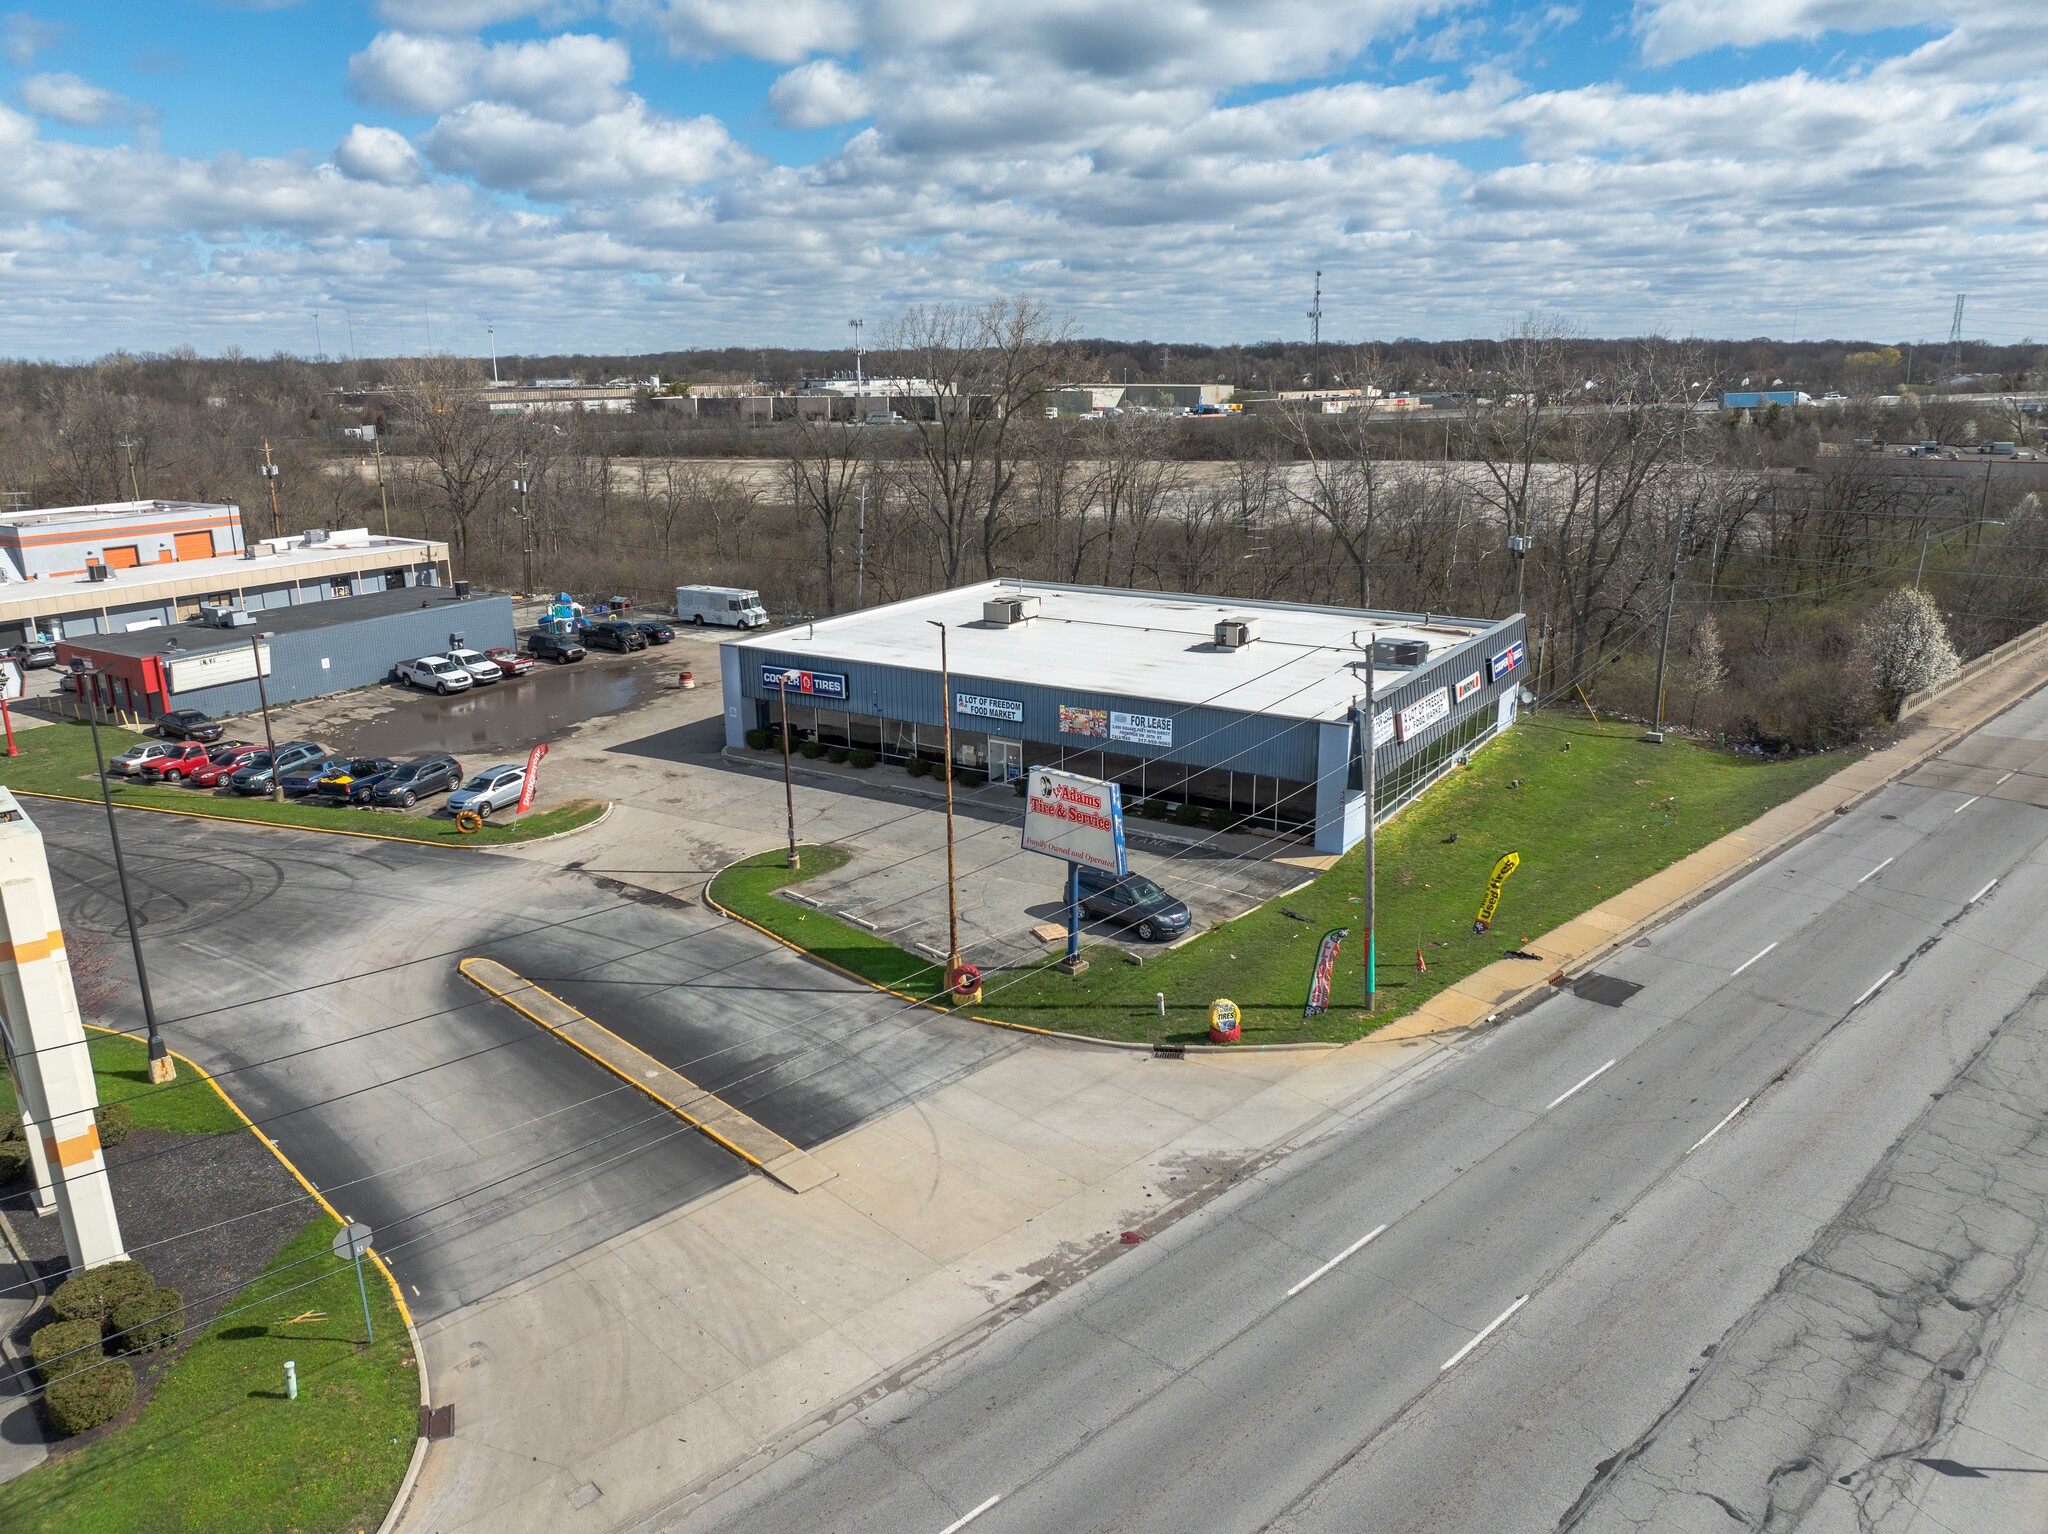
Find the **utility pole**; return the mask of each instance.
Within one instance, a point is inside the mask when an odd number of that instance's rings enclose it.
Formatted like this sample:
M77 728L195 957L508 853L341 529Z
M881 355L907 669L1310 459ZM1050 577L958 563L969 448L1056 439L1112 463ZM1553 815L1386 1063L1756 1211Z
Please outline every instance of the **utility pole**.
M131 496L136 502L141 502L134 457L134 449L140 445L132 436L124 435L117 444L125 451L131 482Z
M1376 1007L1376 709L1374 698L1376 657L1372 642L1369 638L1367 666L1362 749L1365 818L1362 923L1363 927L1364 1009L1370 1014Z
M523 592L530 597L534 590L532 522L527 509L527 476L528 462L520 459L515 466L518 476L513 480L512 487L519 496L519 509L517 514L522 522L523 534L525 578Z
M1664 741L1663 723L1664 687L1669 641L1682 543L1692 506L1688 503L1681 507L1673 542L1667 585L1655 686L1654 721L1651 729L1643 738L1647 741L1660 744Z
M790 752L790 735L788 718L787 691L792 672L785 668L779 680L779 690L781 706L781 737L787 817L787 867L793 871L801 867L797 846L793 804L793 791Z
M282 538L278 490L279 468L272 462L270 445L266 438L263 443L264 459L262 473L267 482L273 513L273 538Z
M944 775L946 786L946 826L949 938L947 982L950 988L961 965L958 925L954 817L952 706L946 624L934 620L926 620L940 631L941 642L941 662Z
M275 637L270 630L251 636L252 655L266 740L266 754L271 767L272 798L275 803L284 803L284 795L281 784L281 774L276 770L274 736L267 698L267 688L264 678L264 672L262 643Z
M383 529L386 537L390 536L390 527L388 497L381 469L381 434L373 439L373 453L383 519Z
M867 483L864 479L858 487L857 496L856 594L856 610L864 608L865 514Z
M1311 320L1311 372L1309 382L1311 391L1319 387L1320 371L1320 327L1322 316L1320 292L1320 281L1321 273L1319 269L1315 272L1314 304L1306 316Z

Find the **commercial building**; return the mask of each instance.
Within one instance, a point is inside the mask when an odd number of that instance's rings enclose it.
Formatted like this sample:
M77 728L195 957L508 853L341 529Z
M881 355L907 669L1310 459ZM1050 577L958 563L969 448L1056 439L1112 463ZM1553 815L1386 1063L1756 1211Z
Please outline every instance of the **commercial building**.
M203 617L173 625L62 641L57 647L61 666L75 657L88 658L99 673L99 705L144 720L176 708L196 708L216 717L253 711L259 706L259 667L272 706L384 682L399 661L463 646L480 650L515 643L511 599L504 595L469 595L431 586L252 612L237 608L209 608Z
M239 508L229 504L150 501L0 512L0 636L68 638L174 624L197 616L203 604L269 609L440 582L449 556L445 542L374 536L366 529L312 531L245 545Z
M748 729L779 729L784 676L792 737L877 753L883 760L941 759L949 706L956 765L1003 782L1039 764L1119 781L1127 804L1142 800L1216 810L1259 826L1311 836L1319 851L1344 851L1364 835L1361 735L1369 653L1373 669L1378 809L1383 816L1421 790L1463 750L1513 721L1527 667L1525 622L1382 612L1004 580L989 582L728 642L721 648L727 746L742 748ZM951 698L942 697L937 622L947 627Z

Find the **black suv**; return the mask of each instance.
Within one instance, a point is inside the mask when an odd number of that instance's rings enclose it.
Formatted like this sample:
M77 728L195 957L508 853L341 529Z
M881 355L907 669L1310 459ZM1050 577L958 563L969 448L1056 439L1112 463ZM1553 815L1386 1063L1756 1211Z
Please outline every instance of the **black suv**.
M194 741L201 743L214 743L223 736L225 725L199 710L182 709L168 712L158 720L158 733L162 738Z
M1144 941L1177 936L1186 931L1192 918L1187 907L1147 878L1134 873L1119 879L1115 875L1083 866L1078 870L1082 913L1086 919L1111 926L1130 928Z
M649 640L631 621L608 621L593 624L587 632L586 637L590 645L627 653L647 648Z
M421 797L449 791L460 785L463 775L461 764L449 754L431 754L396 766L377 780L367 798L372 806L412 808Z
M581 660L587 653L585 647L573 637L549 631L538 631L528 636L527 647L529 653L538 658L550 659L558 664Z

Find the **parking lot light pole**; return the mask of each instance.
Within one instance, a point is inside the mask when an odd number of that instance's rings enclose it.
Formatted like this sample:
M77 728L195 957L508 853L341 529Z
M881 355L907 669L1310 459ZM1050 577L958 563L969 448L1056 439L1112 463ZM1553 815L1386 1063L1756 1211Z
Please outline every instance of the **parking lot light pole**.
M952 726L952 708L946 625L935 620L926 620L940 632L944 766L946 790L946 830L949 943L948 984L961 965L958 922L955 843Z
M781 708L781 740L784 774L787 821L787 867L794 871L800 867L800 858L797 846L794 815L787 691L793 672L784 669L779 680L779 689Z
M264 678L262 643L274 638L274 632L265 631L251 637L252 652L266 739L266 749L269 757L272 780L272 799L281 804L284 800L280 777L275 764L275 746Z
M159 1027L139 936L139 930L112 802L106 767L97 730L96 710L88 710L88 719L119 889L126 919L147 1032L149 1080L157 1085L175 1079L175 1064L170 1058ZM70 666L81 687L96 674L92 663L83 657L73 657Z

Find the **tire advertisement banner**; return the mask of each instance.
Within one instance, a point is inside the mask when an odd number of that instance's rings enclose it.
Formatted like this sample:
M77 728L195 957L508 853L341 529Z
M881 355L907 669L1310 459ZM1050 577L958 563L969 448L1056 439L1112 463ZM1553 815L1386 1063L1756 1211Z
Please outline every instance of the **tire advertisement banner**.
M1322 1015L1326 1012L1333 984L1335 967L1344 940L1348 935L1348 927L1329 931L1321 941L1303 1016L1304 1021Z
M1477 913L1473 929L1476 934L1489 930L1498 907L1505 882L1520 864L1519 852L1509 852L1497 861L1492 871L1484 897Z

